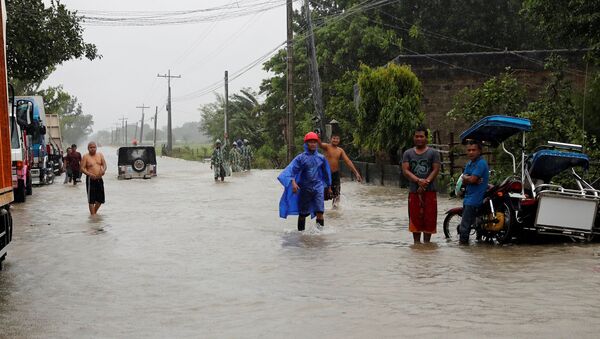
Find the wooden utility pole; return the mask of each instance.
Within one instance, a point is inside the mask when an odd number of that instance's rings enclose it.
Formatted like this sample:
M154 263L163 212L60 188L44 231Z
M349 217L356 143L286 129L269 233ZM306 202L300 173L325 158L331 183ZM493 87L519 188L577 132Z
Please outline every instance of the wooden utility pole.
M172 147L173 143L172 136L172 112L171 89L171 78L181 78L182 75L172 76L169 69L168 74L164 75L158 74L157 77L167 78L168 82L168 98L167 109L168 113L167 134L167 151L169 155L172 153Z
M154 124L154 133L153 142L153 146L156 147L157 128L157 121L158 107L157 105L155 109Z
M325 129L324 108L322 98L322 90L318 67L318 64L316 56L316 50L312 25L312 21L309 3L309 1L305 0L305 11L308 29L308 37L307 42L309 53L310 62L309 63L312 97L315 110L315 115L318 121L317 126L320 131L322 136L326 138Z
M224 85L225 97L224 116L224 140L223 145L228 145L228 71L226 70L224 74Z
M293 28L292 24L293 10L293 0L287 0L287 74L287 83L286 87L287 97L287 140L288 146L287 159L289 163L292 160L295 154L295 145L294 140L295 128L294 105L293 82L293 71L294 67L293 56Z
M143 137L144 121L144 110L151 107L145 106L143 103L142 106L136 106L136 108L140 108L142 111L141 126L140 133L139 144L141 145L143 141Z

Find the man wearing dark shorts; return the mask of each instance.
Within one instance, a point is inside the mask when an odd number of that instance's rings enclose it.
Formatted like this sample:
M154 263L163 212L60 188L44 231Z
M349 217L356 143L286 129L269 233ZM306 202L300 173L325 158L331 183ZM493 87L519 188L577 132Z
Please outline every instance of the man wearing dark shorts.
M95 142L90 142L88 145L88 153L83 158L81 162L81 169L82 173L86 174L86 186L90 215L96 215L101 205L105 202L104 187L102 178L105 173L107 168L105 159L102 153L97 152L97 147Z
M339 203L339 199L341 192L341 186L339 168L339 162L341 158L354 174L357 181L361 183L362 177L351 161L343 149L339 147L340 141L340 135L337 133L333 133L331 139L331 144L319 142L319 145L322 149L331 169L332 183L333 207L337 208Z
M402 170L404 175L409 181L409 231L413 233L414 244L421 243L421 234L423 234L423 242L430 243L431 235L436 233L437 229L437 195L436 191L435 180L440 170L441 165L440 158L438 151L427 146L428 130L420 125L415 131L413 139L415 147L411 148L404 152L402 162Z

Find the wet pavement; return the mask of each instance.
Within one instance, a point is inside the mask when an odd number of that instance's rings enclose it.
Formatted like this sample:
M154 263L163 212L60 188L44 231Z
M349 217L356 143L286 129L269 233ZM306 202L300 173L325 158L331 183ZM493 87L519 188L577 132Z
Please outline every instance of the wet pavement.
M13 205L15 232L4 271L0 272L0 338L40 338L137 337L161 338L239 337L325 337L329 338L416 337L521 337L536 338L597 337L600 330L600 245L592 244L513 245L509 246L476 245L465 247L446 242L438 232L430 246L414 246L407 228L406 194L404 190L347 183L343 185L342 210L326 212L326 228L322 233L312 229L302 235L295 231L295 219L279 220L276 207L282 190L276 179L277 171L254 171L227 178L225 183L214 183L208 164L165 158L158 159L159 177L148 180L116 181L116 150L104 149L110 169L105 181L107 201L95 219L88 216L84 185L62 185L62 177L52 186L36 188L25 204ZM440 198L440 213L459 202Z

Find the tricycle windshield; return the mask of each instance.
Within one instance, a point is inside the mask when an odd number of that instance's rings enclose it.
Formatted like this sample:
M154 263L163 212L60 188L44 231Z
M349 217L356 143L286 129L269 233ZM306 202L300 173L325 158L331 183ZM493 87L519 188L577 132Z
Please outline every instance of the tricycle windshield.
M467 140L476 140L489 143L495 146L497 146L510 137L521 132L531 131L532 127L530 120L523 118L495 115L483 118L467 130L461 134L460 138L463 143Z
M565 152L554 150L540 150L532 155L529 162L529 171L531 178L540 179L546 182L550 181L555 176L566 170L576 167L580 167L587 170L589 166L589 157L584 153Z

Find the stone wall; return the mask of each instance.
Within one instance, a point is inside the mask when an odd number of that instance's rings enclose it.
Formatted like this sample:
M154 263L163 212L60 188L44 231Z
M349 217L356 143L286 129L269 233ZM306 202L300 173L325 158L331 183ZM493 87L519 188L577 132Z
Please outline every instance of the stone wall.
M448 135L451 131L457 135L467 127L463 121L453 121L447 118L446 114L452 107L454 98L463 88L476 88L493 76L497 76L509 67L526 87L530 96L534 98L546 82L549 74L543 68L544 60L554 53L564 57L568 62L568 76L576 88L583 88L584 81L585 63L583 59L586 51L553 50L555 51L514 51L444 54L410 55L403 55L396 58L395 62L409 65L422 82L424 95L422 105L423 109L426 114L426 124L432 131L439 130L443 142L448 142Z

